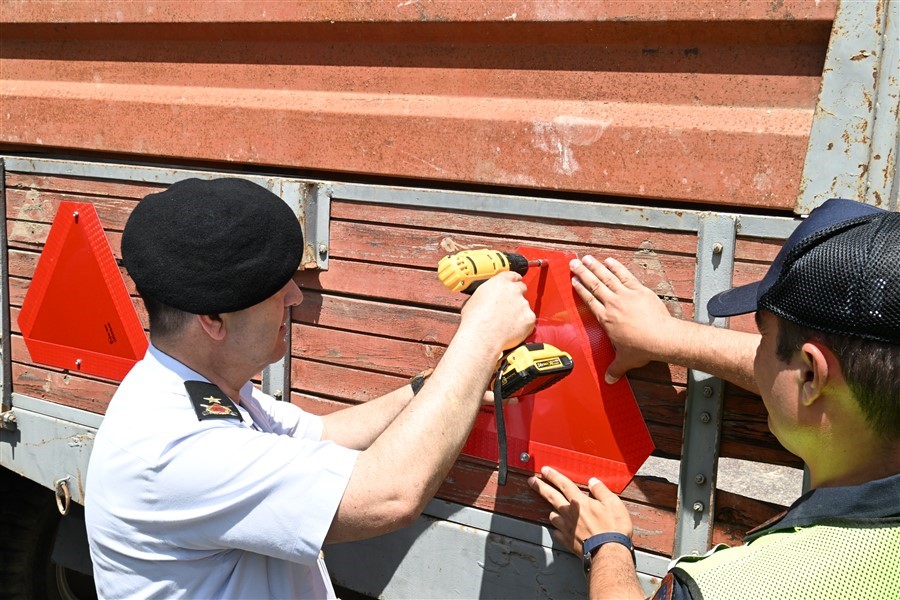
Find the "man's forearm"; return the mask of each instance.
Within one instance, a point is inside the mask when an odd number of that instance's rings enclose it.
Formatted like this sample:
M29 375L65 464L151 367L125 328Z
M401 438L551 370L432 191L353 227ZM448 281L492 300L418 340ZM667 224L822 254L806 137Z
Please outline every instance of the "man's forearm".
M414 394L409 384L375 399L323 416L324 425L323 438L352 449L366 450L372 443L408 405Z
M589 599L594 600L619 600L644 599L645 595L637 578L636 571L630 551L625 547L619 544L605 544L596 553L592 561L589 582Z
M753 366L756 349L759 343L759 335L704 325L688 321L679 320L673 327L673 333L660 342L654 353L654 360L681 365L691 369L702 371L729 381L755 393L760 393L754 377Z

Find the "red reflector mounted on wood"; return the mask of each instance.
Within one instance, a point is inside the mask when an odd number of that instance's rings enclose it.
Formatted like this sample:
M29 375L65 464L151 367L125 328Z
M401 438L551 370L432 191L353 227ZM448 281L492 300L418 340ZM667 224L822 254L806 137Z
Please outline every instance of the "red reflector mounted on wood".
M519 403L504 406L508 450L507 454L509 467L538 473L543 466L551 466L579 483L585 484L590 477L597 477L615 493L621 492L655 448L629 384L624 377L611 386L604 381L604 373L616 354L611 342L586 305L572 288L569 262L575 254L520 247L515 251L529 259L549 258L548 268L531 268L523 279L527 286L526 296L537 317L535 332L525 341L547 343L570 354L575 367L570 375L544 390L519 398ZM497 435L493 406L483 406L474 426L462 453L494 461L498 460Z
M31 357L35 362L86 374L121 380L146 351L148 342L94 207L92 203L61 202L19 315L18 322Z

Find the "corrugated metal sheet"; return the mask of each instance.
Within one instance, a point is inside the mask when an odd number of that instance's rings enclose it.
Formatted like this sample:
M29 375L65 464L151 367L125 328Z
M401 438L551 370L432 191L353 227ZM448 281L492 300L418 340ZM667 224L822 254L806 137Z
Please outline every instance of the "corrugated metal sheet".
M271 166L447 182L504 186L725 205L790 209L796 201L836 1L692 2L651 1L565 2L114 2L3 2L1 143L9 147L42 150L61 149Z

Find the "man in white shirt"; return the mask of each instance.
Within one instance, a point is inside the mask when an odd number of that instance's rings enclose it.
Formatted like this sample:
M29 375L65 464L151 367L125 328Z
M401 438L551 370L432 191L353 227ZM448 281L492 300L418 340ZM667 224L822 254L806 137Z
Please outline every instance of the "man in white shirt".
M497 276L478 289L463 309L461 324L443 358L416 396L410 385L361 405L319 417L263 394L252 386L250 378L284 355L289 310L303 299L293 279L302 255L303 239L297 219L277 195L242 179L188 180L144 198L130 216L122 238L123 261L145 302L150 319L150 349L121 384L108 409L94 445L86 483L86 520L98 592L101 597L216 598L322 598L335 596L320 552L323 544L369 538L410 524L437 490L466 439L501 351L519 343L533 329L534 317L525 298L521 277L511 272Z

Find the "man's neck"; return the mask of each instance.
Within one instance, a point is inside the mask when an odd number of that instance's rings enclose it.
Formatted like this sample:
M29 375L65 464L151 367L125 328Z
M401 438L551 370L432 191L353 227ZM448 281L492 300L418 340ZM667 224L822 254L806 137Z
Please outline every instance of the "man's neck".
M889 442L877 440L868 443L859 440L852 449L845 452L830 452L816 461L809 461L810 488L858 485L900 473L900 442Z
M238 370L229 365L227 360L199 344L192 343L188 340L181 339L174 342L166 339L151 338L153 345L158 349L202 376L218 387L236 404L241 404L240 390L250 378L231 377L227 375L236 373Z

